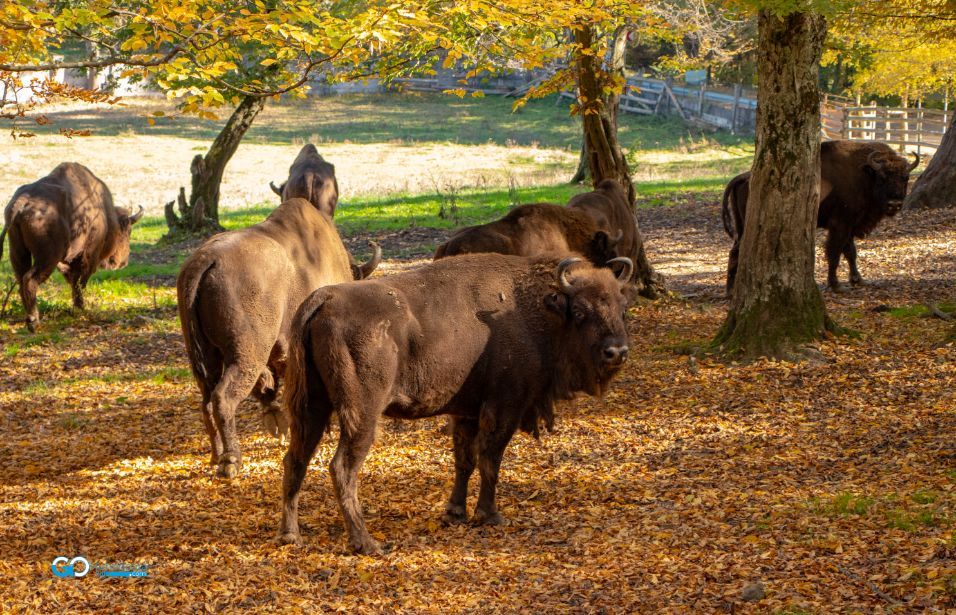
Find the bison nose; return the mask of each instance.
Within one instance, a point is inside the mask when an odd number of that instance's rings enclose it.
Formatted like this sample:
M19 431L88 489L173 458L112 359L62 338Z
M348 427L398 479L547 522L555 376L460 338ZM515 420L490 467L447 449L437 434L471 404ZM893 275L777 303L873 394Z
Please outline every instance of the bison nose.
M628 345L622 345L618 346L606 346L603 351L604 363L612 365L618 365L622 363L626 360L629 350Z

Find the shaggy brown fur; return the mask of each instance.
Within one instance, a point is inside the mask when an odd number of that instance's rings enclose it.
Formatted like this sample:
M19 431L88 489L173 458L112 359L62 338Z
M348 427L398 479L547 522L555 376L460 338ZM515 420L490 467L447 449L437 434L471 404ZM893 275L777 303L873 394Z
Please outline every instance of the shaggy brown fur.
M127 266L130 250L131 227L142 217L143 209L133 216L128 209L114 207L112 196L106 185L84 166L77 163L61 163L46 177L18 189L4 211L5 226L0 235L0 258L2 258L4 235L9 232L11 264L17 279L29 329L34 332L40 321L36 301L38 288L58 267L71 286L74 307L81 309L85 306L82 291L97 268L118 269Z
M613 179L606 179L599 182L593 191L574 196L567 205L569 209L584 212L592 218L597 228L620 238L615 247L615 254L629 258L634 263L640 262L640 254L643 249L634 212L630 205L626 192L619 182ZM638 273L636 267L627 289L628 296L633 299L644 284L637 279Z
M284 432L284 420L275 401L286 360L289 332L293 315L303 299L320 286L353 280L349 257L331 219L304 199L293 199L280 205L265 221L245 229L223 233L209 239L184 262L177 282L179 314L191 366L202 395L202 416L211 445L211 461L222 476L233 477L240 469L241 457L235 429L235 410L239 402L253 392L266 411L263 418L274 432ZM381 251L375 246L377 262Z
M840 287L837 275L841 253L849 263L851 284L862 284L863 280L857 267L857 252L854 238L866 238L884 217L895 215L901 207L907 191L910 172L919 164L919 157L913 162L909 162L884 143L835 140L822 143L820 157L821 164L820 193L817 227L828 229L825 247L828 266L828 286L835 291ZM726 186L722 200L722 218L725 231L734 241L728 260L727 293L732 290L738 266L740 240L744 230L750 173L746 172L735 177Z
M281 186L277 187L270 182L270 187L284 202L294 198L304 198L313 204L317 209L333 218L338 201L338 187L333 165L325 161L312 144L305 144L290 167L289 177Z
M556 254L580 253L597 266L602 266L617 255L615 250L617 239L598 227L590 216L585 213L552 204L541 203L518 206L501 219L485 224L461 229L435 251L435 259L464 254L489 252L525 256L533 256L551 253Z
M621 291L623 284L608 268L596 268L578 259L549 256L532 258L494 254L475 254L440 260L417 270L380 279L321 288L302 303L293 324L288 371L286 406L291 420L291 441L284 460L283 511L279 542L300 542L297 514L298 498L306 468L334 412L339 417L340 439L331 467L334 487L347 526L351 548L362 553L375 553L380 548L367 532L357 494L358 472L373 441L380 416L410 419L446 414L453 417L456 477L444 520L451 523L464 522L467 483L476 465L482 477L474 523L501 523L495 500L495 490L503 451L518 428L536 432L538 423L552 424L554 399L567 399L579 392L600 396L626 359L628 339L624 323L625 298ZM620 275L626 280L634 266L626 259L618 260L626 265Z

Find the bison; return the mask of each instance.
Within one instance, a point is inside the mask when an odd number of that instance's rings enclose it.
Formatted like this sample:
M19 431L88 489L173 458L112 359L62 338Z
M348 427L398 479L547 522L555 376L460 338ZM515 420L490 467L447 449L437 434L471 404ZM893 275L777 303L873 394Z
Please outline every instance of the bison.
M36 298L39 287L57 267L71 286L74 308L84 308L83 290L97 268L116 269L126 267L129 258L131 229L143 214L143 207L134 215L127 209L114 206L112 195L106 185L83 165L76 163L61 163L47 176L17 189L4 212L5 227L0 234L0 257L2 257L4 236L9 232L11 264L17 280L29 330L34 332L40 321Z
M621 183L613 179L604 179L598 183L594 190L574 196L567 204L568 209L584 212L592 218L599 229L616 233L619 238L615 246L616 254L627 257L634 263L638 264L646 260L643 254L643 244L635 215L626 192ZM626 291L629 297L634 297L643 284L632 276ZM641 273L635 270L634 275Z
M311 202L317 209L333 218L338 201L338 186L335 176L335 170L333 165L325 161L312 144L306 144L300 151L290 168L288 179L277 187L270 181L270 188L285 201L295 198L303 198Z
M467 482L477 465L482 477L474 524L502 523L494 498L502 454L517 428L537 435L539 422L553 426L553 402L581 392L601 396L628 356L628 340L624 318L626 300L621 291L634 266L628 258L613 259L624 266L616 278L611 268L596 268L576 257L527 257L493 254L474 254L439 260L420 269L368 282L323 287L305 299L294 319L287 377L286 406L291 424L290 444L284 459L281 526L277 540L283 544L301 542L297 518L299 492L309 463L334 411L340 427L339 444L330 466L335 492L345 520L351 549L368 555L380 550L366 529L357 493L358 473L373 442L381 415L408 420L444 414L452 416L456 480L443 518L450 523L465 522Z
M202 417L211 445L211 462L222 476L232 478L240 469L241 455L235 429L235 413L238 403L252 392L263 407L263 424L276 435L286 430L276 397L285 365L291 319L302 300L320 286L353 280L349 256L330 218L304 199L295 198L283 203L264 221L248 228L219 234L208 240L184 262L177 281L179 315L191 368L202 395ZM362 278L370 275L379 261L381 252L375 244L373 260L358 269Z
M850 268L849 279L852 285L862 284L863 280L857 267L857 254L855 238L866 238L884 217L896 215L906 195L910 172L919 164L919 156L914 154L915 160L911 163L883 143L835 140L822 142L820 156L821 171L820 182L820 200L816 227L828 229L825 250L828 265L827 284L835 292L840 288L837 274L841 253L846 259ZM724 229L733 240L728 262L727 293L732 291L738 265L740 241L743 233L749 189L750 172L735 176L726 186L722 200L722 218Z
M597 266L602 266L617 255L615 247L622 237L622 230L612 237L604 230L598 227L592 217L583 212L552 204L541 203L518 206L501 219L486 224L469 227L459 230L436 250L435 259L470 253L492 253L532 256L550 253L580 253Z

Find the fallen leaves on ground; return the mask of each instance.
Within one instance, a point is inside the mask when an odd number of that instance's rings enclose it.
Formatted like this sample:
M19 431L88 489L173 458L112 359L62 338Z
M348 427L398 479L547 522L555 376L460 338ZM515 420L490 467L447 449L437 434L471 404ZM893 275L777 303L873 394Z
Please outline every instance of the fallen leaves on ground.
M872 285L825 298L832 317L859 334L819 342L823 366L762 361L743 367L681 352L712 337L726 312L722 288L727 247L716 206L709 202L649 210L640 215L649 253L684 299L670 298L631 309L632 359L603 400L581 399L559 409L557 432L538 441L518 435L506 453L499 493L507 527L444 527L439 520L452 481L452 456L442 420L386 424L363 470L360 492L371 532L392 546L383 558L350 556L326 469L336 442L335 431L324 440L306 478L301 507L304 548L275 546L283 447L256 431L259 416L251 403L244 403L238 419L245 458L243 472L232 482L214 478L173 308L163 308L155 319L128 319L103 326L81 319L56 342L23 347L0 365L0 574L3 612L61 611L231 612L241 608L267 611L584 613L677 612L874 613L956 609L956 348L941 344L951 325L937 318L875 309L953 303L956 226L951 211L903 215L860 244L861 269ZM147 579L53 579L49 563L59 556L85 555L93 563L136 562L150 565Z

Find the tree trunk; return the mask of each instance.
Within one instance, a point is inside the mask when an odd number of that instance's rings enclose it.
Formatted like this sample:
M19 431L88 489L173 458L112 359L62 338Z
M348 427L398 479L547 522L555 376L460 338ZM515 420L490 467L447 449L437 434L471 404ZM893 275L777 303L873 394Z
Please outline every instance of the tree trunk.
M575 184L581 183L585 181L590 177L589 158L587 151L586 141L582 139L580 155L577 169L570 181L570 183Z
M605 179L612 178L620 182L625 188L632 211L636 212L635 200L636 196L625 157L617 138L617 113L620 96L616 94L605 94L606 77L602 79L601 57L585 53L577 53L575 60L580 106L584 136L583 149L588 153L587 160L591 179L594 186ZM635 262L633 280L641 289L640 294L655 299L664 289L662 277L653 270L646 256L640 231L635 214L636 249L634 254L628 256ZM623 80L623 64L627 33L622 29L615 34L610 62L617 77ZM592 49L594 44L594 29L588 26L581 26L574 30L575 42L583 49Z
M219 222L218 210L221 182L225 167L235 152L255 118L264 107L265 99L261 97L246 96L232 114L205 155L196 155L191 164L191 192L187 201L182 187L177 201L167 203L165 211L167 223L171 231L175 230L196 233L216 232L224 229ZM179 215L175 213L173 207L178 202Z
M740 264L727 317L715 341L727 355L748 359L760 356L791 358L807 355L802 345L823 335L828 324L823 300L814 278L814 243L819 194L819 65L826 28L824 17L801 11L782 18L767 10L761 10L758 19L758 109L755 153L745 225L740 248Z
M935 209L956 206L956 112L954 118L943 137L940 146L924 171L917 179L904 204L904 208L925 209Z

